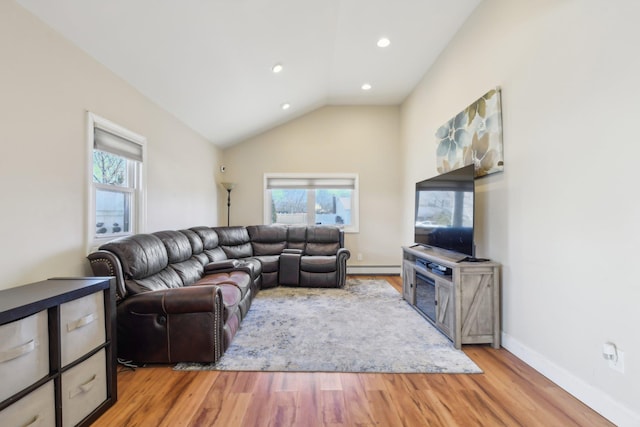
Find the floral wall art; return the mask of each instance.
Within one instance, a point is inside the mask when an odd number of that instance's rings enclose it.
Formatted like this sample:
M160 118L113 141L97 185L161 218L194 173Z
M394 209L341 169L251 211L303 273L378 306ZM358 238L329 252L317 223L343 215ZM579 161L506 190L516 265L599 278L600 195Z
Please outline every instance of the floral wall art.
M443 173L472 163L475 165L476 177L481 177L497 172L503 171L503 152L501 110L501 97L500 88L491 90L470 105L438 129L436 133L437 143L436 159L438 172Z

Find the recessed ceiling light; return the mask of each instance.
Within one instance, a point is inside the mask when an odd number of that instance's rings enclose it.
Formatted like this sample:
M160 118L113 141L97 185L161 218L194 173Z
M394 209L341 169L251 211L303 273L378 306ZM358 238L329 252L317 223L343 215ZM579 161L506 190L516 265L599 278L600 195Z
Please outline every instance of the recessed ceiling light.
M283 103L281 106L282 110L287 110L292 106L288 103Z
M368 83L364 83L363 85L362 83L361 89L365 91L367 91L371 89L372 89L372 85Z
M280 73L283 69L283 65L279 63L275 63L277 64L273 65L272 70L273 73Z
M377 43L377 46L382 48L387 47L390 45L390 41L388 38L384 37L382 38L380 38Z

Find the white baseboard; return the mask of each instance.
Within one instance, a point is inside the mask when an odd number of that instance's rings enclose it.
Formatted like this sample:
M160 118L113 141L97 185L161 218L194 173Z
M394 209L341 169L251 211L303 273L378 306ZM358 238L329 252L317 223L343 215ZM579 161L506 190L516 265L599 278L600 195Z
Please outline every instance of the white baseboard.
M354 275L398 275L402 272L400 266L369 266L360 265L356 266L347 266L347 274Z
M507 334L502 332L502 346L523 361L575 397L619 427L640 427L640 415L615 400L610 396L567 371L539 353L527 347Z

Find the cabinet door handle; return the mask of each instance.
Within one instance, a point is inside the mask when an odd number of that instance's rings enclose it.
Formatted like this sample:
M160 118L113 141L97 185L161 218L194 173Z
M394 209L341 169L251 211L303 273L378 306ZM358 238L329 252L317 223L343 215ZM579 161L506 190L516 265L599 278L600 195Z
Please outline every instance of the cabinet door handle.
M88 381L76 387L72 390L69 391L69 398L71 399L80 394L89 392L92 389L96 382L97 376L94 374Z
M71 322L67 323L67 331L70 332L74 330L85 326L91 323L96 320L98 316L97 315L96 313L92 313L88 315L87 315L76 320Z
M33 351L36 346L36 342L32 339L26 343L14 348L10 349L0 352L0 364L17 358L27 354Z

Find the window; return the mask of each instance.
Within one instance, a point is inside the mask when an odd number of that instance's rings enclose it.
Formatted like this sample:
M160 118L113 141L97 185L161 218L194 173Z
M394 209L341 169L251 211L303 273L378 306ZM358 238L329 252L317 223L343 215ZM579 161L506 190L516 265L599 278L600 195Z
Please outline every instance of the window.
M264 185L264 224L309 224L338 225L347 232L358 232L358 178L356 174L265 174Z
M116 237L137 233L143 231L145 219L145 197L143 173L146 139L109 121L89 113L89 151L91 155L89 161L90 178L89 205L89 249Z

